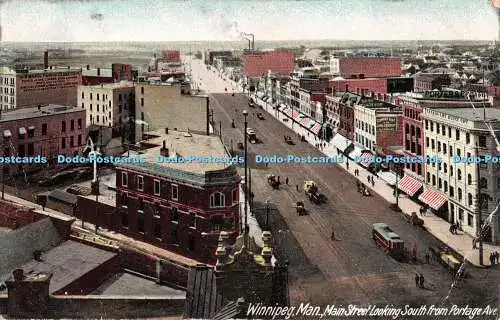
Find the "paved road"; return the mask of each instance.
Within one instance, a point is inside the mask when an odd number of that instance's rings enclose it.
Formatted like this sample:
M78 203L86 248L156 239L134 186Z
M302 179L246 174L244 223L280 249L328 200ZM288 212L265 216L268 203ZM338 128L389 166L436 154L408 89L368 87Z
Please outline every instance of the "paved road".
M250 114L248 118L249 127L254 128L263 143L254 145L249 144L250 164L252 171L252 186L255 196L256 217L264 228L266 221L264 204L268 199L276 209L268 216L278 259L290 261L291 297L293 302L311 301L317 304L346 303L366 304L373 303L405 305L440 304L448 294L452 281L451 277L441 266L434 263L430 265L423 264L421 260L415 264L396 262L375 246L371 239L371 225L376 222L386 222L403 238L409 247L415 242L423 252L429 245L438 245L438 241L423 230L412 227L388 209L389 203L377 196L366 198L357 194L354 178L336 165L271 165L267 168L251 162L253 155L303 155L322 156L318 151L306 143L298 142L293 131L261 110L249 108L245 96L237 93L234 97L229 94L211 94L211 105L216 123L221 122L223 139L228 147L236 148L236 142L243 142L243 121L242 110L247 109ZM446 304L472 305L498 304L498 272L488 270L474 272L470 280L456 284ZM200 63L193 61L192 70L201 81L209 93L224 92L225 87L229 89L230 85ZM301 186L305 180L314 180L329 200L327 204L316 206L307 201L302 191L296 192L295 185ZM288 177L291 185L275 190L268 186L265 178L269 173L280 175L282 182ZM416 271L425 274L429 290L415 289L413 277ZM298 217L293 206L297 200L304 201L311 213L307 216ZM294 147L284 143L283 135L291 135L297 143ZM262 111L267 120L259 120L251 113ZM339 241L331 242L330 235L333 228ZM237 128L231 128L230 123L234 118Z
M388 209L389 204L379 196L363 197L357 192L354 178L336 164L302 164L292 165L272 164L267 167L249 161L252 168L252 186L255 196L256 215L260 222L265 225L264 203L268 199L278 209L270 215L271 229L279 248L277 255L279 259L288 259L290 263L292 284L292 297L300 301L313 301L317 303L327 303L334 301L365 303L412 303L420 305L425 301L436 304L446 295L451 279L441 266L397 262L376 247L371 238L371 225L377 222L386 222L401 236L410 248L415 242L423 252L428 246L441 245L436 239L423 230L410 225L398 215ZM213 94L211 98L215 122L222 121L222 137L227 145L235 147L237 142L243 142L244 121L242 110L249 110L248 126L255 129L262 143L249 146L250 159L256 154L269 156L276 155L321 156L321 153L306 143L299 142L292 131L264 112L266 120L259 120L252 114L263 110L249 108L246 97L241 94ZM301 187L305 180L314 180L328 199L328 203L317 206L307 201ZM413 276L416 271L423 273L432 285L432 291L414 289ZM288 176L291 186L284 186L279 190L274 190L266 183L266 176L270 173L280 176L283 183ZM307 216L298 217L293 205L296 201L304 201L311 213ZM451 298L465 302L475 297L464 297L464 287L452 294ZM284 135L291 135L297 145L284 144ZM466 290L482 295L480 288L473 285ZM338 241L332 242L329 236L334 229ZM232 118L237 126L233 129L230 125ZM295 190L298 183L299 193Z

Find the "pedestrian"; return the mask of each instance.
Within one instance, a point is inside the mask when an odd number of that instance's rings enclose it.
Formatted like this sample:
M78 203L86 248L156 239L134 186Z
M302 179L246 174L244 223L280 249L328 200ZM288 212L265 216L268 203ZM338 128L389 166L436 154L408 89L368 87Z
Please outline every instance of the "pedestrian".
M495 254L496 264L500 263L499 262L500 255L498 251L495 251Z
M416 273L415 276L415 281L416 287L419 287L420 281L419 282L420 278L420 277L418 273Z
M416 261L417 259L417 249L415 245L412 250L412 255L413 261Z
M361 185L359 180L357 180L357 189L359 193L361 189Z
M289 181L288 177L286 177L285 180L285 184L288 185Z
M371 179L372 187L374 187L375 183L375 181L373 177Z
M489 257L490 263L490 265L494 265L495 263L495 256L493 252L491 252Z
M347 160L346 165L347 170L349 170L349 163Z
M419 284L420 288L424 288L424 282L425 280L423 274L420 274L419 280Z
M280 182L280 176L277 176L277 180L279 184Z
M370 177L371 176L367 176L367 179L369 183L371 182Z
M335 241L336 240L335 236L334 231L332 231L331 236L331 241Z
M472 248L474 249L478 248L476 246L476 242L477 242L476 238L473 238L472 243Z
M95 233L98 234L99 229L99 225L95 225Z
M296 185L296 190L299 191L299 187L300 186Z
M426 262L428 264L430 264L430 255L428 251L425 256Z
M455 226L451 225L450 224L449 231L452 235L454 232L453 231L454 227Z

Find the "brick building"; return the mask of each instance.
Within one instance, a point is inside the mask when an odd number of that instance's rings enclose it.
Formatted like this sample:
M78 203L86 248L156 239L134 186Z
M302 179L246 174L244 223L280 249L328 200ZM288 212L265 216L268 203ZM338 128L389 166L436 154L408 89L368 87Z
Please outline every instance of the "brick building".
M41 70L35 70L23 69L15 70L5 67L0 69L0 109L4 110L25 107L35 107L39 105L56 104L71 106L75 106L77 102L76 94L78 85L82 84L82 73L81 69L59 68L53 68Z
M129 64L113 63L111 68L112 72L112 76L115 81L132 81L134 73L132 69L132 65Z
M440 90L444 87L451 85L451 77L446 74L424 73L419 73L414 76L414 92L421 92L435 90L435 89Z
M6 111L1 113L0 125L0 131L3 136L3 147L1 150L1 156L7 156L16 155L22 157L33 157L37 156L46 157L49 163L55 163L58 155L63 155L72 156L81 154L83 147L86 143L87 133L85 125L85 109L69 106L50 105L38 107L17 109ZM24 164L23 169L31 169L40 168L40 164L29 166ZM10 168L15 171L21 168L13 164Z
M162 128L178 129L178 130L201 134L209 134L209 98L206 96L193 96L183 92L182 85L176 84L169 85L165 84L140 83L135 86L135 98L136 118L147 123L137 127L136 134L136 141L142 140L142 133L148 130L156 130Z
M188 163L161 163L156 160L159 155L170 159L193 156L204 157L226 157L230 156L218 137L195 135L166 129L148 133L149 140L141 142L142 147L150 147L142 152L146 162L141 164L118 164L116 173L117 197L116 205L120 222L117 231L136 238L201 261L212 263L220 231L228 231L231 244L235 241L239 228L239 186L240 178L234 165L226 163L201 163L196 161Z
M84 85L78 86L78 106L86 110L86 116L85 125L89 126L93 124L101 126L111 127L115 127L128 121L128 118L134 116L135 108L135 88L133 82L122 82L120 83L115 83L95 85L85 86Z
M91 68L88 64L85 69L82 69L82 85L97 85L110 83L114 83L116 81L113 77L112 69L106 68Z
M397 77L401 75L402 68L401 59L392 57L388 58L386 57L378 57L374 58L370 57L351 57L347 58L342 58L332 59L331 65L337 65L339 70L331 70L332 74L337 74L345 78L358 78L362 79L367 78L376 78ZM338 61L338 63L334 62Z
M179 50L164 50L163 53L163 58L167 60L167 61L176 62L180 62L181 60L181 54Z
M243 56L243 65L245 74L250 77L261 77L268 73L269 69L273 73L291 73L295 67L295 55L293 51L270 51L266 52L252 52Z

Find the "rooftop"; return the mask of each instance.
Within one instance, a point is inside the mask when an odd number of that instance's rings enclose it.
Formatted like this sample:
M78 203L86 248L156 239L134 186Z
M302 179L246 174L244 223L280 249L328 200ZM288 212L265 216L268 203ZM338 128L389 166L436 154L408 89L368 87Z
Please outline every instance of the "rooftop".
M483 116L485 112L486 115L486 120L500 120L500 109L492 108L441 108L432 110L435 111L456 117L471 121L483 121Z
M0 122L12 121L26 119L40 117L52 115L70 113L80 111L84 111L84 109L79 108L71 106L66 106L50 104L50 105L41 106L40 109L37 107L22 108L2 111L0 117Z
M19 267L23 269L26 276L41 274L53 274L49 289L51 294L67 286L104 262L114 257L117 254L89 246L73 241L67 241L47 252L43 252L40 261L33 260ZM10 278L10 273L1 277L0 279L4 280Z
M110 174L112 175L99 176L99 195L98 202L114 207L116 206L116 174ZM94 201L96 200L96 196L90 193L91 191L91 185L92 179L87 181L83 182L72 185L73 186L81 187L83 191L89 191L79 195L79 196Z
M200 135L177 131L169 130L169 134L165 134L163 129L145 133L152 138L139 142L142 146L149 149L142 150L141 153L147 163L166 168L202 175L211 171L219 171L230 167L231 163L217 163L214 159L231 158L218 136L214 136ZM163 162L157 161L164 141L169 153L168 159L171 161L177 157L181 157L185 159L190 157L194 160L181 163Z
M125 88L134 87L134 82L128 81L120 81L122 82L111 83L99 84L95 85L91 85L85 86L81 85L81 87L90 88L99 88L108 89Z
M91 77L104 77L111 78L112 76L112 69L108 68L102 68L98 69L89 69L90 70L84 69L82 71L82 76ZM100 74L98 76L98 71L99 69Z
M81 68L55 67L51 69L14 69L6 67L2 67L1 69L0 67L0 74L16 74L20 75L25 74L36 74L51 73L72 72L81 72Z

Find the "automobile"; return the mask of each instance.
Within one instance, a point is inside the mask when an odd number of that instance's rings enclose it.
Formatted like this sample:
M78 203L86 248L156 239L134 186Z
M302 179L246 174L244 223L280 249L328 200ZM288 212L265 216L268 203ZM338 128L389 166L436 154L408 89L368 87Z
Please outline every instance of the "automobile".
M257 112L257 118L261 120L265 120L265 118L263 114L259 112L258 114Z

